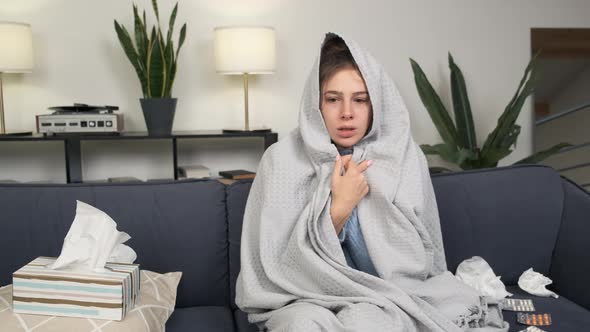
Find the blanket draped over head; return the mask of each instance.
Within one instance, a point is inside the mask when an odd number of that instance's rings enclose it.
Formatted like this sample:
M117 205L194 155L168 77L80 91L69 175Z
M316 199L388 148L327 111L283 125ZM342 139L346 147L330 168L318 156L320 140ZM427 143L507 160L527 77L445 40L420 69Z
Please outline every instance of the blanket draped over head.
M359 221L369 254L379 278L348 266L330 216L331 193L330 188L331 177L338 150L331 141L320 111L319 56L306 83L300 108L299 127L265 152L250 191L244 216L241 244L241 268L236 287L236 303L260 329L276 331L508 331L508 324L503 321L500 308L454 277L446 268L438 211L425 157L411 136L408 111L395 85L379 64L353 41L343 38L350 50L366 83L373 112L373 122L369 133L354 146L352 158L357 162L368 159L375 161L364 173L370 191L357 205ZM337 35L328 33L324 41Z

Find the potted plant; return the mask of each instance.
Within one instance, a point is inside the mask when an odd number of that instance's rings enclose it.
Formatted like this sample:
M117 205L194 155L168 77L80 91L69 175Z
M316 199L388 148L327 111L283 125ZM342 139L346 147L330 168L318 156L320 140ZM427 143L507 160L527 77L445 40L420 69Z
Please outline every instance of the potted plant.
M410 59L416 84L420 97L439 133L444 142L436 145L422 144L421 148L425 154L438 154L442 159L457 165L464 170L481 168L496 167L499 161L511 153L520 132L520 126L515 124L525 101L534 91L537 79L536 62L537 54L529 62L515 94L498 120L496 128L488 136L482 148L478 147L471 108L463 75L450 53L448 59L451 72L450 80L454 115L454 123L439 96L433 88L421 68L414 60ZM548 149L536 153L515 163L518 164L539 162L571 144L567 143L560 143ZM441 171L440 167L435 171Z
M143 96L140 101L149 135L169 135L172 130L173 121L177 102L177 98L172 98L171 93L177 70L177 62L180 51L186 37L186 23L181 27L178 44L175 50L172 37L178 6L177 2L169 19L169 26L165 39L160 26L160 21L157 0L152 0L152 6L157 21L156 25L148 29L147 24L145 10L143 12L143 17L139 16L137 6L133 4L134 20L134 39L125 27L114 20L115 29L122 48L136 71L142 88Z

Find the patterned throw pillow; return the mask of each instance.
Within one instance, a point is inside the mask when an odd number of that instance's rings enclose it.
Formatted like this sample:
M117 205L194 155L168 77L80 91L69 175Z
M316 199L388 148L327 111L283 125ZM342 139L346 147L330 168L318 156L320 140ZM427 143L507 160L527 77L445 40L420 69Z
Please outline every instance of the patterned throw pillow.
M12 285L0 287L0 331L5 332L21 331L40 332L64 332L68 331L83 332L88 331L101 332L146 331L164 331L165 323L172 313L175 306L177 289L182 273L176 272L161 274L141 269L141 289L135 308L129 311L123 321L113 321L93 319L49 316L13 313L11 308L12 300Z

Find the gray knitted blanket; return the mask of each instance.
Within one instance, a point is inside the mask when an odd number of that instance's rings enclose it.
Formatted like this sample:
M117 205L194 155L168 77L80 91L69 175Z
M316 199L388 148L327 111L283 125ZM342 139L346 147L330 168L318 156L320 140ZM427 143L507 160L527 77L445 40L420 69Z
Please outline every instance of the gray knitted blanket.
M329 215L331 174L338 151L331 141L319 110L319 55L306 84L300 108L299 127L265 152L250 191L245 212L241 244L241 268L236 287L236 303L261 330L284 331L508 331L508 325L503 319L498 306L455 278L446 268L437 206L425 157L411 136L408 112L393 82L377 62L353 41L345 39L366 83L373 108L373 124L369 133L354 146L353 159L357 161L371 159L375 163L364 173L371 191L358 204L358 217L371 259L378 273L379 278L351 268L347 264Z

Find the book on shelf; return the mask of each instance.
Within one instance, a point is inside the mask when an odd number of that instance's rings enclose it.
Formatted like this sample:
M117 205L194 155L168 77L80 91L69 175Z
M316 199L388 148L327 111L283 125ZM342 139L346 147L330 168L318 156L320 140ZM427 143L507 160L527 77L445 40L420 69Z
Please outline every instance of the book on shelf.
M178 177L179 179L188 178L197 178L195 179L204 178L208 178L212 175L210 175L210 170L206 166L200 165L187 165L183 166L179 166L177 172L178 170Z
M249 171L239 169L241 170L235 170L219 171L219 175L225 178L230 179L236 180L247 179L252 179L254 178L256 173Z
M226 185L230 185L234 183L239 180L230 179L221 177L222 178L217 178L217 182L218 181Z

